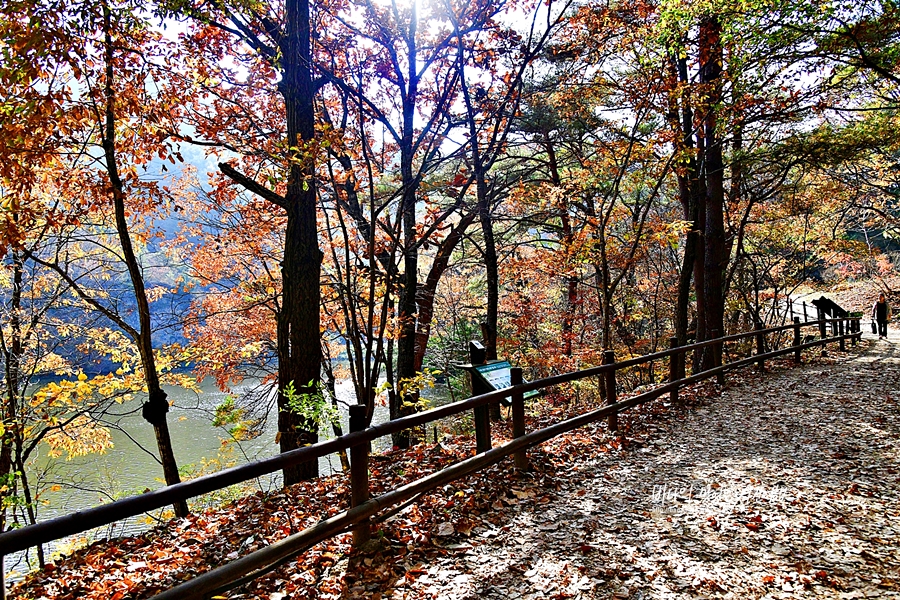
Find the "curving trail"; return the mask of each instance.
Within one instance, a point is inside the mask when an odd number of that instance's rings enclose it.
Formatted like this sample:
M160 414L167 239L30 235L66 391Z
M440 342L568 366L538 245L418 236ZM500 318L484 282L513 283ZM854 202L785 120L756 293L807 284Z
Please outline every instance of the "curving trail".
M511 498L503 519L482 519L467 536L457 534L440 539L446 551L378 595L387 598L634 598L900 598L900 335L894 330L886 341L867 334L858 348L801 366L726 386L721 396L686 413L682 421L657 423L657 431L626 451L575 455L572 470L558 476L559 489L548 492L535 485L524 485Z

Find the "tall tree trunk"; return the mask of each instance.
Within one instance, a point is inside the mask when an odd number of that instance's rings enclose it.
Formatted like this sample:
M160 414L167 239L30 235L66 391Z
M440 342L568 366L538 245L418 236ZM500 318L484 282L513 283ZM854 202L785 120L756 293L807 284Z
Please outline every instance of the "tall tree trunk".
M113 200L116 228L122 250L122 255L132 283L134 296L138 307L139 325L134 341L138 347L149 397L142 410L143 418L153 425L166 485L173 485L181 482L165 417L169 407L166 393L161 389L152 346L151 316L142 273L134 251L125 214L125 190L118 171L116 149L116 134L114 78L114 49L112 37L111 10L103 3L106 71L105 94L105 125L102 143ZM187 502L179 501L173 505L176 516L183 517L188 515Z
M5 531L7 504L4 499L14 490L13 447L16 439L20 438L21 426L18 419L18 403L20 383L20 369L22 350L21 319L21 306L23 275L23 261L18 250L13 249L10 253L12 260L13 273L9 312L10 316L9 329L9 339L4 341L3 347L5 362L6 395L3 399L3 409L0 414L5 429L0 439L0 532Z
M595 271L595 279L597 287L598 306L600 307L601 315L601 347L605 350L612 350L612 324L613 312L611 300L612 296L610 288L610 276L605 256L605 254L602 249L605 241L600 242L601 252L601 260L593 264Z
M499 272L498 261L485 169L476 167L475 173L476 181L477 209L483 236L483 255L486 277L486 310L485 319L482 323L482 336L485 347L485 360L494 360L498 359L497 350L499 290ZM496 401L489 404L489 413L492 420L499 421L502 417L500 402Z
M403 129L400 146L400 161L402 186L401 209L403 236L403 271L399 301L400 333L397 348L397 384L401 386L416 376L415 364L417 319L417 285L418 251L416 231L416 207L418 180L413 174L415 115L418 86L416 36L417 27L417 7L413 2L408 33L408 75L407 88L403 98ZM417 395L412 389L405 394L391 394L390 417L394 419L411 414L415 411ZM394 444L402 449L410 446L411 431L405 430L392 435Z
M690 101L678 91L689 83L686 57L678 57L673 51L668 58L670 95L669 118L671 126L677 137L675 152L684 158L676 162L684 164L677 174L679 190L679 198L682 205L684 219L690 223L690 227L686 234L682 263L680 267L676 301L675 332L679 344L684 345L688 338L691 285L698 261L698 254L702 254L702 230L699 217L700 175L694 140L694 116ZM702 289L696 296L702 303Z
M704 119L705 158L704 166L706 185L706 209L704 266L705 274L704 288L706 304L703 316L708 338L724 334L724 276L729 257L726 248L724 220L724 199L722 143L718 130L718 114L717 105L721 98L722 53L720 25L717 16L709 16L702 21L700 27L700 82L709 86L710 99ZM700 368L707 369L715 366L715 354L710 347L705 353Z
M696 202L695 212L696 216L695 227L696 232L694 261L694 272L695 308L697 317L695 337L696 341L702 341L707 339L707 323L706 318L707 296L705 264L706 232L706 223L707 217L706 210L707 198L705 190L705 182L701 175L698 179L697 192L694 198ZM702 370L703 350L694 351L693 362L694 373ZM703 165L702 158L705 141L702 137L698 145L698 153L701 157L697 165Z
M416 193L414 187L410 186L403 193L403 223L404 241L403 256L404 272L401 276L401 288L399 298L400 335L397 345L397 385L402 386L416 377L415 361L416 353L417 307L416 297L418 285L417 278L417 254L415 216ZM391 406L391 419L396 419L413 413L417 395L414 390L408 389L405 394L396 393ZM405 430L393 435L394 445L400 448L407 448L410 444L410 432ZM411 173L411 156L409 162L405 161L402 170L405 174Z
M286 0L286 27L280 43L283 59L282 81L278 85L285 104L288 148L301 148L300 155L291 157L285 202L287 217L282 268L282 302L277 318L279 441L281 451L286 452L317 441L317 424L308 423L288 408L285 390L292 385L298 397L322 403L320 366L322 358L320 323L320 274L323 255L318 246L317 230L315 165L308 148L315 135L312 73L311 75L310 9L309 0ZM318 476L318 462L313 460L300 465L285 468L283 472L285 486Z
M486 173L480 168L476 172L476 187L478 214L482 230L484 248L483 248L486 277L486 288L487 297L486 312L484 324L484 340L487 360L497 360L498 307L499 303L499 275L498 260L486 177Z

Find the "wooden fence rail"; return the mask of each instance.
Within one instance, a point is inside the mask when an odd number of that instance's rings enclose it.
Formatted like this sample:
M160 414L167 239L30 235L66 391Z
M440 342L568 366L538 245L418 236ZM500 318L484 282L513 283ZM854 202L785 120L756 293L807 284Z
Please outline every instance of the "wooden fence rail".
M511 370L513 386L363 429L362 411L351 406L350 434L178 484L0 534L0 600L7 599L2 570L4 556L153 510L342 450L349 450L351 455L351 489L350 508L307 529L201 575L155 597L160 600L207 598L251 581L318 543L345 531L352 529L354 544L362 543L370 537L371 517L513 455L516 469L527 469L526 449L566 432L607 417L612 431L616 426L615 416L620 412L668 393L675 401L680 387L714 377L722 378L725 372L755 364L763 370L765 361L791 353L799 362L802 350L837 342L842 350L847 339L855 345L862 335L858 317L804 322L795 317L793 324L737 334L683 346L670 341L670 349L617 362L609 355L607 364L522 384L521 368ZM374 498L369 497L367 464L369 443L377 438L498 402L504 398L512 398L513 440ZM525 433L523 394L529 392L599 375L606 389L607 405L534 432ZM616 392L616 371L670 357L669 382L619 401ZM686 377L684 368L686 353L712 346L719 362L714 368ZM722 344L755 337L757 344L757 354L726 364L721 364ZM793 345L763 353L765 335L782 332L793 329ZM818 327L819 338L802 343L801 327ZM826 324L831 322L838 335L827 337Z

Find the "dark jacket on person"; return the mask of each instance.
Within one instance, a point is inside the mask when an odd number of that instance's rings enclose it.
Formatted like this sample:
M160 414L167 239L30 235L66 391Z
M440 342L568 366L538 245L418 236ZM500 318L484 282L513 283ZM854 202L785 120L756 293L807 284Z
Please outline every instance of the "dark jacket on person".
M872 316L876 321L881 322L887 322L889 314L889 307L887 301L881 302L876 301L873 307L872 312Z

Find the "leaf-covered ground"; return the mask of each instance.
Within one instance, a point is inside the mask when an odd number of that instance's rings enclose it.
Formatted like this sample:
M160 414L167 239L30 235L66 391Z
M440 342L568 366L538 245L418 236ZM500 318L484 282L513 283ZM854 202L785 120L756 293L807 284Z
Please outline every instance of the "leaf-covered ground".
M659 401L622 417L624 439L609 436L602 425L584 428L548 443L531 453L533 472L517 477L508 461L427 496L383 522L380 548L366 555L349 555L349 534L320 545L288 565L225 597L275 600L286 598L900 598L900 335L893 333L888 341L869 340L845 354L834 352L795 369L773 364L771 374L732 374L720 396L711 384L687 392L688 408L677 409ZM180 520L136 538L98 542L32 577L13 591L12 598L143 598L280 538L346 506L346 482L338 476L270 495L257 494L221 510ZM448 438L438 445L424 445L407 452L373 458L373 479L382 488L417 477L473 453L469 440ZM532 415L531 428L557 421L570 406ZM498 426L495 438L508 433Z
M885 598L900 597L900 350L894 335L890 341L868 341L870 349L728 387L720 397L676 420L649 426L625 452L590 455L572 440L557 447L560 456L578 455L556 481L559 487L545 502L545 485L526 486L523 491L534 494L523 507L512 502L502 523L482 523L468 539L455 535L446 542L465 543L455 557L427 563L424 575L407 584L404 597L479 598Z

